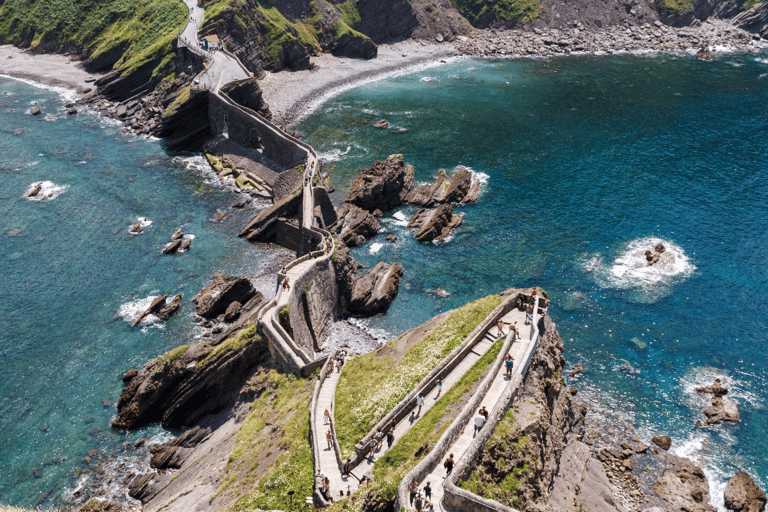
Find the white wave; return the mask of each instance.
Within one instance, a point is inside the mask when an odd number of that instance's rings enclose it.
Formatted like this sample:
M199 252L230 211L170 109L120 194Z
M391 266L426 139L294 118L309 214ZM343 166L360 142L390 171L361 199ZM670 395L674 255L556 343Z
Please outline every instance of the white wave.
M27 79L11 76L10 75L0 74L0 77L11 79L45 90L50 90L60 95L61 99L67 102L75 102L80 98L75 90L55 86L51 86Z
M84 474L77 479L73 487L65 487L62 493L63 498L68 501L73 501L75 493L83 489L90 478L90 475Z
M318 153L318 158L324 162L328 163L329 162L339 161L342 157L347 155L351 149L351 146L347 146L346 150L342 151L339 149L331 149L325 152Z
M117 316L121 317L127 323L131 324L151 305L152 301L158 297L157 295L152 295L147 297L130 301L125 303L120 306L117 312ZM140 326L148 326L160 321L160 319L153 315L149 315L140 322Z
M34 166L40 163L38 162L40 161L32 161L25 164L25 167L29 168ZM42 155L37 155L40 156Z
M57 185L49 181L44 181L32 183L25 192L25 196L29 201L45 201L54 199L66 191L69 187L69 185ZM29 194L38 186L40 186L40 191L33 197L26 197Z
M610 271L611 275L616 279L618 284L631 284L654 283L666 280L670 277L690 275L696 268L680 247L671 242L653 237L647 237L630 242L624 252L615 262ZM658 262L651 266L647 266L644 254L646 250L652 250L659 243L663 243L665 250Z
M394 219L398 219L392 223L398 226L406 227L408 224L409 219L408 218L402 211L398 211L394 213Z
M425 76L421 78L420 81L425 82L435 82L437 78L433 77Z
M369 253L372 254L377 254L382 248L384 244L382 243L374 243L370 245Z
M138 217L136 220L129 225L129 233L132 234L141 234L139 233L131 232L130 230L134 225L138 223L142 228L145 228L149 226L153 223L152 221L145 217Z
M759 63L768 65L768 58L756 58L755 61Z

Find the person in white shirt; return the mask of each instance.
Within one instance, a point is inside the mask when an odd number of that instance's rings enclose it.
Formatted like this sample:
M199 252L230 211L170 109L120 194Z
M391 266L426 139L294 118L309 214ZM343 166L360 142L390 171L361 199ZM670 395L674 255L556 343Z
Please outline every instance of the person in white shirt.
M474 430L473 437L481 430L486 421L486 420L485 416L479 413L478 413L475 419L474 424Z

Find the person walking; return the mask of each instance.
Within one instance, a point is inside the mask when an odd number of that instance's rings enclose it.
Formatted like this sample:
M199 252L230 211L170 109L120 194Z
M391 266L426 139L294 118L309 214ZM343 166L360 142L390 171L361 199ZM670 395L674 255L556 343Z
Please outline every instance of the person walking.
M449 457L445 461L443 465L446 470L446 477L449 475L454 467L455 463L453 458L455 454L451 453L450 453Z
M327 424L330 422L331 418L331 417L330 413L328 409L325 409L324 414L324 423Z
M486 420L485 416L484 416L478 412L477 416L475 418L474 422L474 426L473 439L476 435L478 431L479 432L482 428L486 421Z
M370 452L369 450L369 455L372 461L374 459L374 455L377 445L376 441L373 437L369 442L369 446Z
M423 405L424 398L423 394L420 393L417 398L417 402L418 410L416 414L417 418L419 415Z
M505 358L505 360L506 376L511 378L513 370L514 360L509 352Z
M440 395L442 390L443 382L444 382L442 378L438 378L436 382L436 386L438 391L436 397L435 395L435 400L439 398Z
M388 431L386 435L386 437L388 445L388 450L392 445L394 441L394 427L391 427Z
M326 435L327 443L328 445L328 449L331 449L333 446L333 434L331 430L332 429L328 429Z
M417 512L422 512L424 501L423 497L421 493L417 491L417 494L414 500L414 508L415 506Z
M423 487L423 491L426 499L430 501L432 496L431 491L431 482L427 480L427 484Z
M504 323L502 319L499 319L497 323L498 337L504 336L503 335L503 331Z
M483 405L479 411L479 414L483 415L485 418L487 422L489 414L489 413L485 407Z
M376 434L375 436L377 448L377 450L380 449L383 439L383 433L380 429Z
M528 325L526 324L532 323L533 317L532 319L533 306L529 304L526 308L526 320L525 324Z
M418 492L418 485L416 481L413 481L409 487L409 491L410 505L413 506L413 504Z

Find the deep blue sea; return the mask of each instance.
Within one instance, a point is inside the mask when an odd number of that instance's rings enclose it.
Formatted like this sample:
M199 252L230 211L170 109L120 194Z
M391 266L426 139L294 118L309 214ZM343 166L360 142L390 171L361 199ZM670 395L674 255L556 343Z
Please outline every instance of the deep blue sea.
M208 183L200 169L200 157L182 160L166 153L160 143L121 133L121 127L82 113L68 118L61 94L0 77L0 364L0 504L49 507L57 504L89 479L88 475L72 480L77 468L87 468L92 475L99 458L116 450L116 457L106 457L106 467L137 461L120 455L122 444L151 436L163 436L158 426L124 436L109 429L124 372L198 335L191 320L194 306L190 301L216 270L236 274L257 270L269 250L250 245L235 237L244 219L235 217L221 224L210 220L216 211L238 200ZM129 321L155 296L182 292L184 297L180 311L165 324L154 323L131 329ZM170 257L159 254L174 230L179 227L195 237L188 252ZM49 182L46 187L56 197L39 203L22 198L33 182ZM128 228L141 216L149 222L141 235L129 235ZM99 452L90 466L81 461L93 448ZM28 112L34 101L45 114L32 117Z
M400 236L396 244L384 242L384 232L353 253L361 263L399 262L405 269L400 291L388 314L371 320L368 325L396 334L448 309L508 287L542 286L552 300L550 312L565 342L568 365L582 363L585 372L576 382L592 413L632 423L647 443L652 435L670 434L674 452L698 460L709 476L713 501L722 511L725 482L736 470L748 471L764 490L768 484L768 370L768 142L768 54L721 55L712 62L701 62L690 56L580 56L547 60L459 61L367 84L332 99L299 124L299 128L326 160L338 189L335 200L340 202L357 170L397 152L415 167L417 182L429 181L438 170L466 166L485 182L479 202L460 208L465 220L451 240L441 245L417 244L404 226L415 207L403 207L383 218L384 230ZM697 427L705 401L694 393L695 386L711 382L715 376L726 377L742 414L739 425ZM661 241L676 258L662 268L636 268L637 253ZM387 118L391 129L377 130L370 122ZM447 289L451 297L438 298L435 288Z

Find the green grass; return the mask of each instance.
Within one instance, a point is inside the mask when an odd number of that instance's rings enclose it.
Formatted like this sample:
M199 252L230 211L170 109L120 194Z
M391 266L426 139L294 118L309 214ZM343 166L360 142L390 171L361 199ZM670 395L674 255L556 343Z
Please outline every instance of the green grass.
M693 4L692 0L659 0L658 4L661 9L666 12L672 14L685 12L690 10L693 8Z
M238 350L248 343L261 341L261 337L257 334L258 322L252 322L247 328L243 329L234 337L228 338L217 346L203 359L196 364L195 371L202 369L205 365L219 354L225 351L231 351Z
M165 111L162 116L164 118L168 117L174 113L177 107L188 101L191 95L191 87L187 86L180 91L176 99L172 103Z
M535 22L541 13L541 6L538 0L452 0L454 5L464 17L474 24L485 22L498 20L503 21L516 20L521 24L529 24Z
M491 295L458 308L432 332L400 358L397 349L398 340L392 341L377 351L352 359L346 366L341 375L336 394L336 432L344 458L350 456L356 444L440 362L473 331L501 301L501 296Z
M174 362L183 356L189 348L191 346L187 344L176 348L162 355L155 359L156 368L162 368L166 362Z
M293 510L303 501L305 496L311 496L313 491L313 464L312 451L309 441L309 405L314 384L314 379L299 379L291 374L286 374L273 370L264 370L253 384L255 388L263 390L254 402L251 411L241 427L227 464L225 475L217 495L226 492L239 497L230 510L239 512L257 509L270 510L274 509L291 510L291 502L288 492L294 491ZM271 456L277 449L282 452L274 462L263 468L259 460Z
M57 41L60 46L74 45L82 49L86 55L97 57L107 52L118 51L123 54L114 66L127 72L147 63L156 61L155 74L170 72L173 55L173 41L178 33L186 24L188 12L186 7L180 0L147 0L141 1L115 0L6 0L0 8L0 43L29 44L34 49L43 42Z
M357 0L348 0L335 6L341 11L341 16L344 23L350 27L354 27L361 22L361 17L357 9Z

